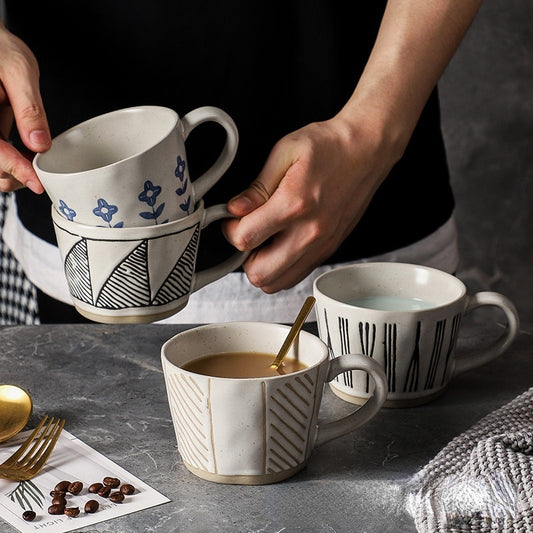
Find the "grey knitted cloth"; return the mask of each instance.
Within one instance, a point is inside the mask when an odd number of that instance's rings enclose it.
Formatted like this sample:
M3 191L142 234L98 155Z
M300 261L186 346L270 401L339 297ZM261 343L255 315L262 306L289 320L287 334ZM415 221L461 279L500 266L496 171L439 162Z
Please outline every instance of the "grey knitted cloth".
M407 509L414 519L417 529L421 533L461 533L465 532L500 533L533 533L533 387L508 404L488 415L473 427L454 439L410 481L407 502Z

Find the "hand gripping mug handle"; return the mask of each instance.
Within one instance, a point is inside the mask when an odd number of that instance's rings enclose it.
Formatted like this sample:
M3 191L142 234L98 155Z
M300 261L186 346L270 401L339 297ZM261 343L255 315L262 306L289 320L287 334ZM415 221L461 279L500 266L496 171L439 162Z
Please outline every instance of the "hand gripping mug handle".
M373 359L367 356L358 354L349 354L331 359L327 377L327 382L329 382L339 374L347 371L356 370L362 370L367 372L373 379L375 385L373 396L368 399L365 404L354 412L338 420L318 425L315 445L319 445L348 433L367 422L376 415L381 408L387 397L388 389L386 376L381 366Z
M501 294L495 292L485 291L468 296L468 300L465 314L470 312L479 307L487 305L499 307L505 313L507 320L507 327L498 338L493 341L489 346L479 349L473 352L455 359L455 366L453 374L455 375L480 366L496 358L507 350L518 334L519 326L519 320L518 313L513 303L506 297Z
M244 263L251 252L237 252L219 264L204 270L197 272L194 277L191 288L191 293L220 278L233 271ZM201 230L214 221L224 218L236 218L228 212L225 204L219 204L210 207L205 210L201 226Z
M220 124L226 131L226 140L222 151L213 165L199 177L193 180L193 192L191 201L191 205L195 205L205 194L221 177L231 164L236 154L238 145L239 137L237 128L232 118L221 109L211 106L205 106L196 109L185 115L181 120L181 125L183 137L185 141L193 129L202 123L211 121Z

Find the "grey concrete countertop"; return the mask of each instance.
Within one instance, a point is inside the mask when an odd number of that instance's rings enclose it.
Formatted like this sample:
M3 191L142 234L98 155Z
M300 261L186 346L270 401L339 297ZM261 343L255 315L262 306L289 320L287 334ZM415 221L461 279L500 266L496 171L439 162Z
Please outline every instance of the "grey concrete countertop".
M34 399L34 410L29 426L33 427L43 414L66 417L68 431L168 497L172 502L79 530L102 533L163 532L263 532L267 533L316 532L406 533L416 531L413 521L404 509L404 489L406 481L429 461L451 440L492 411L507 403L533 385L532 324L522 325L520 336L505 355L483 367L458 376L441 397L427 405L406 409L384 409L371 421L351 434L316 448L306 468L295 476L279 484L263 486L241 486L221 485L199 479L188 472L181 462L170 417L160 360L160 349L163 342L188 326L152 325L113 326L90 324L3 327L0 331L0 383L16 384L28 390ZM492 337L486 323L465 324L458 351ZM322 419L339 417L355 407L335 397L326 387L321 414ZM16 530L0 519L0 531L8 533ZM316 331L312 323L307 329Z

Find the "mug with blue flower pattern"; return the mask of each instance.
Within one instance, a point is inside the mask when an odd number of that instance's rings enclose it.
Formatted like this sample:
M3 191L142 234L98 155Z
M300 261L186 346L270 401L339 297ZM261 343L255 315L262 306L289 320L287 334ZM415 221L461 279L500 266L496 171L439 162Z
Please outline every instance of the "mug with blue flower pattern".
M238 147L238 130L230 116L219 108L208 106L197 108L181 118L172 109L155 106L139 106L119 110L95 117L76 126L54 138L51 149L36 156L33 163L34 168L57 212L67 220L87 225L111 228L153 226L167 223L190 215L197 203L220 178L232 163ZM186 138L197 125L211 120L224 127L226 134L225 145L219 157L207 171L192 181L189 172L185 147Z

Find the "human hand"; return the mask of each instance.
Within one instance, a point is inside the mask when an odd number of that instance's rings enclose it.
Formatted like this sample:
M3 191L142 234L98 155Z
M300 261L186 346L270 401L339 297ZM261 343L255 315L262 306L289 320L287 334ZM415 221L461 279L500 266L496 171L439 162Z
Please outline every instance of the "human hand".
M251 283L269 294L291 287L303 279L335 252L359 221L375 192L399 157L392 142L378 132L383 131L364 114L356 121L353 114L348 121L339 116L325 122L310 124L280 140L272 150L262 171L248 189L229 201L227 210L240 219L230 219L224 223L224 232L229 242L242 251L254 250L244 265L244 269Z
M302 280L335 251L359 221L376 190L403 153L427 100L481 4L481 0L428 2L420 0L415 2L389 1L369 59L351 97L337 116L326 122L311 124L285 137L276 144L259 176L245 192L228 202L228 211L242 219L225 221L225 234L229 241L240 250L254 250L243 267L251 283L269 293L288 288Z
M44 152L51 147L51 137L39 89L39 68L35 57L27 45L9 31L0 23L0 192L9 192L26 186L36 193L42 193L44 190L28 158L23 155L7 141L14 117L22 142L32 152Z

